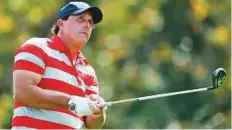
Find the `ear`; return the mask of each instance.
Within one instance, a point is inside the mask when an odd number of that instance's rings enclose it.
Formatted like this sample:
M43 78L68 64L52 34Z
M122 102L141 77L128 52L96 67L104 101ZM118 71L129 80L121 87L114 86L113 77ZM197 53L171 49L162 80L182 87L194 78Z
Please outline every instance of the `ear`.
M64 20L60 19L58 19L57 24L57 25L59 28L60 29L64 28L63 27Z

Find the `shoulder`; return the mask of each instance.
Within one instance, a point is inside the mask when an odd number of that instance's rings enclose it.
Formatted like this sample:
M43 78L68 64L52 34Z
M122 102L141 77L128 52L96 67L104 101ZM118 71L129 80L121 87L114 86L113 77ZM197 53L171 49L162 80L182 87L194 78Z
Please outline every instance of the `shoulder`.
M51 40L47 38L40 38L34 37L32 38L31 38L25 41L17 51L16 51L15 55L22 54L20 55L24 54L28 54L28 53L42 57L43 57L46 51L48 42Z
M40 48L44 50L46 47L48 42L51 41L49 38L42 38L35 37L31 38L27 40L23 43L21 47L31 46L35 46Z

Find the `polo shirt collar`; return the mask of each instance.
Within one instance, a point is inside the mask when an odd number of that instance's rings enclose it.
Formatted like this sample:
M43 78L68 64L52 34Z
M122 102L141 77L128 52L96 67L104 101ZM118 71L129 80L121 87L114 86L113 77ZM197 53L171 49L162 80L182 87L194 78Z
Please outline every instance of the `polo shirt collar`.
M66 53L70 50L68 48L62 40L62 39L57 36L54 36L50 39L53 41L50 45L51 47L61 52Z

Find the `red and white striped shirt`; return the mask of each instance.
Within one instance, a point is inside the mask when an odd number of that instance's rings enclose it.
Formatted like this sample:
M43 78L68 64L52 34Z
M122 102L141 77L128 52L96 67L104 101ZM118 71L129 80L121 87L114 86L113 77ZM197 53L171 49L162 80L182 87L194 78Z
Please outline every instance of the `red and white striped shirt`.
M14 63L14 70L24 70L31 71L38 74L42 75L42 78L38 86L43 89L52 93L52 92L57 91L69 94L83 97L92 94L99 94L99 88L97 79L95 73L94 69L89 65L86 59L81 52L78 52L78 56L74 65L70 52L68 49L60 38L55 35L52 39L42 38L32 38L25 42L22 46L16 53ZM55 128L64 129L78 129L82 127L83 123L83 117L75 114L67 109L38 109L26 106L22 104L15 102L14 113L12 121L12 128L21 127L41 129L57 129Z

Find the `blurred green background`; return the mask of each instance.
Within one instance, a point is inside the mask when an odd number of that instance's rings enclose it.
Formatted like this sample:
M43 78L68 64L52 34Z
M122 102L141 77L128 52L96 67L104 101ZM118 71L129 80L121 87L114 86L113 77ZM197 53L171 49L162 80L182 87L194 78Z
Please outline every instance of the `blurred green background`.
M85 0L90 4L98 6L103 10L104 16L103 22L97 25L88 44L82 51L96 71L101 88L100 92L106 101L116 100L169 92L198 88L211 85L211 76L213 71L218 67L222 67L226 69L228 75L225 84L219 89L212 91L183 95L152 100L133 103L121 104L113 107L109 107L107 113L108 117L104 128L111 129L143 129L160 129L209 128L231 128L231 42L231 0ZM0 0L0 98L0 128L10 128L13 104L12 95L12 75L13 57L15 52L23 42L31 37L51 37L50 29L55 22L57 11L69 0Z

